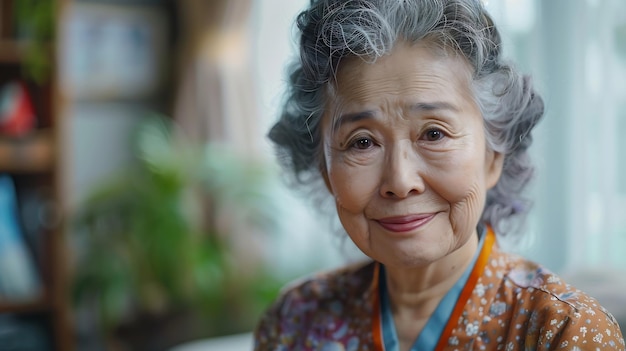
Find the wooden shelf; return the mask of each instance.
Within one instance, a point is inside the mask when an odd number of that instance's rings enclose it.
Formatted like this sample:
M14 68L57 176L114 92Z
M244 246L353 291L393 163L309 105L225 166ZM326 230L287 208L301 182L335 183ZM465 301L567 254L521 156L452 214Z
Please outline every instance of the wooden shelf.
M55 147L52 132L47 130L41 130L20 138L0 137L0 172L31 173L46 172L52 170L55 162Z
M27 42L4 39L0 39L0 63L7 64L19 64L24 61L25 53L25 49Z
M41 298L33 301L15 302L0 300L0 314L5 313L39 313L48 312L52 310L51 305L47 299Z
M33 25L30 20L31 13L25 13L25 18L17 19L17 5L23 5L20 0L0 0L0 87L10 82L23 81L27 87L37 121L37 129L21 137L16 137L0 134L0 173L9 173L17 185L16 189L28 194L40 192L51 192L46 194L61 213L64 212L61 187L63 183L60 179L64 173L62 166L64 156L57 143L64 130L57 116L64 113L62 97L59 92L56 78L59 66L57 59L56 41L52 38L48 45L38 41L34 42L26 36L28 26ZM66 267L65 227L63 223L51 229L38 228L33 234L39 245L33 250L41 278L41 294L30 298L25 297L15 300L0 296L0 314L11 314L16 316L18 321L23 316L29 323L40 327L50 336L45 349L53 351L74 351L74 337L72 329L69 299L66 293L67 284ZM36 13L43 16L52 15L54 30L62 39L64 31L60 30L68 5L73 0L53 0L52 14ZM52 69L43 83L30 76L27 69L33 67L30 59L45 59ZM44 51L32 57L31 44L35 44Z

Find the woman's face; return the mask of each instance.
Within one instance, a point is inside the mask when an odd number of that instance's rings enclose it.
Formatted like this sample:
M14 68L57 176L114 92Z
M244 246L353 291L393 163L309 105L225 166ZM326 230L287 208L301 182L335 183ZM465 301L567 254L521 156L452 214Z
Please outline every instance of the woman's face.
M482 117L470 91L471 73L469 64L455 55L447 55L421 44L413 45L398 43L391 53L370 64L357 60L347 61L337 73L336 98L331 101L322 122L326 183L335 199L339 218L354 243L368 256L387 265L413 267L429 264L449 255L464 245L474 233L483 209L487 190L496 184L502 168L502 156L486 148Z

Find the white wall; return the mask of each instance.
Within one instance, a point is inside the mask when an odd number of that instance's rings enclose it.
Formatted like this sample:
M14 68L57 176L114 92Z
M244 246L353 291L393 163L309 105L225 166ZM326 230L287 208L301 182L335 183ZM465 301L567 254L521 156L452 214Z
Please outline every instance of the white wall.
M138 107L132 105L119 103L73 103L66 117L69 131L68 135L70 148L66 150L69 168L69 176L67 180L69 187L69 208L76 208L94 188L133 164L134 160L132 153L131 136L138 124L145 116L145 111Z

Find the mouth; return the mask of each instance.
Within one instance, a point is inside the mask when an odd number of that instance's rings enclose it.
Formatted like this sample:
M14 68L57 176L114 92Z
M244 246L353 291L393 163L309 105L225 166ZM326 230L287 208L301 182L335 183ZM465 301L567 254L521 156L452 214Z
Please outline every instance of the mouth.
M431 220L435 217L436 213L428 213L426 214L420 214L403 216L391 217L384 218L376 220L383 228L389 231L401 233L409 232L417 229L427 224Z

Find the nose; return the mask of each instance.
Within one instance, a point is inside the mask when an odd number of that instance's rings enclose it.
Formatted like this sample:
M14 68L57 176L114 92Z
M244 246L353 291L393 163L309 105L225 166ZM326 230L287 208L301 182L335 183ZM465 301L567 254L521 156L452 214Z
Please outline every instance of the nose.
M420 158L414 149L411 142L397 144L389 150L385 156L386 160L384 167L382 181L380 188L380 195L386 198L405 198L411 195L420 194L424 192L425 188L425 184L421 174L423 166Z

